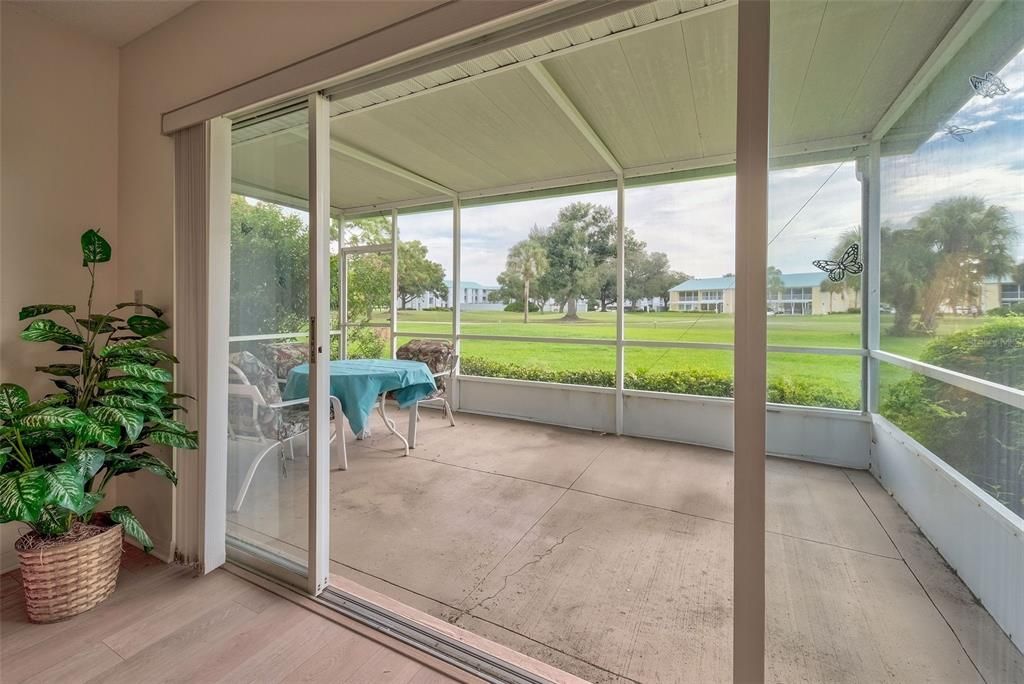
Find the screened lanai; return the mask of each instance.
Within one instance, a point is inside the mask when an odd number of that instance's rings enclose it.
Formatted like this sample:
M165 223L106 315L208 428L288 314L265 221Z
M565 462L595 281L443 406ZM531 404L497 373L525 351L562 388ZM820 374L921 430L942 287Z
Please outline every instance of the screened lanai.
M477 52L383 82L351 81L323 91L322 131L306 98L235 116L231 125L232 243L231 352L262 356L270 346L307 345L310 268L291 267L307 255L311 173L328 180L331 359L391 358L411 340L448 342L458 360L445 391L456 422L423 407L415 447L402 457L414 414L393 404L358 437L342 425L331 430L348 444L348 469L331 471L331 572L345 589L360 586L593 681L727 680L731 655L735 436L742 428L734 403L744 369L764 359L768 669L783 680L953 680L1010 681L1024 676L1020 635L1024 633L1024 445L1024 335L1014 297L1024 266L1024 6L1015 2L772 2L767 227L759 268L764 343L753 347L740 302L751 281L737 222L738 3L664 0L622 6L584 24ZM306 552L307 468L300 439L255 471L249 495L228 517L229 537L297 559ZM262 445L234 439L229 448L229 502ZM311 145L330 149L321 168L311 166ZM531 246L543 254L525 271L520 254Z

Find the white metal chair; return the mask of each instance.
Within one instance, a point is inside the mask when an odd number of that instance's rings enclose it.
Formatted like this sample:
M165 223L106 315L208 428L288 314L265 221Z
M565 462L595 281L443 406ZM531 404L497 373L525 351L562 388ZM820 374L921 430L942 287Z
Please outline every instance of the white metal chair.
M455 427L454 412L448 399L450 388L454 386L456 370L459 356L453 353L449 353L441 368L432 374L437 385L437 389L430 395L415 403L410 410L408 433L408 443L410 448L415 448L416 442L417 425L419 421L419 405L439 405L443 418L447 418L451 427ZM423 361L429 365L429 361L425 359L413 359Z
M240 510L257 469L266 456L276 447L282 449L287 443L290 457L294 461L294 439L301 436L309 436L308 397L286 401L282 400L275 373L250 352L240 352L232 355L229 365L229 437L234 440L246 440L267 444L254 459L248 468L231 508L233 513ZM340 470L347 470L347 454L344 437L344 418L339 400L331 395L331 461L340 461Z

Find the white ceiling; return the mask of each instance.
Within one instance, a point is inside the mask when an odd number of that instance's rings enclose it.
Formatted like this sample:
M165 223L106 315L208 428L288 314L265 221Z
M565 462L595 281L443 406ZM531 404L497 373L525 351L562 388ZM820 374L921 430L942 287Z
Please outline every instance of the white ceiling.
M33 0L18 3L34 12L80 31L117 47L125 45L194 4L196 0Z
M471 198L494 190L565 181L585 182L612 173L607 163L523 62L538 63L631 178L685 170L720 167L734 161L736 74L736 4L717 0L660 0L655 3L520 46L363 94L332 102L331 136L341 148L352 148ZM842 159L867 136L964 10L967 0L928 3L911 0L881 2L809 0L779 4L773 11L772 138L779 155L829 154ZM272 192L258 196L273 200L305 197L306 141L288 132L305 125L304 110L236 127L233 171L237 190L251 195L258 187ZM439 199L436 189L358 163L335 150L332 160L332 207L349 211Z

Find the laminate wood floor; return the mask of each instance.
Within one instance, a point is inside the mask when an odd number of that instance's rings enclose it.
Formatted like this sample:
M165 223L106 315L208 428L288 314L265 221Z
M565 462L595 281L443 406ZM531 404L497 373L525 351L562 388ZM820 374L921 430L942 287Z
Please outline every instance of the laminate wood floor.
M378 636L360 626L331 620L223 570L195 578L189 569L169 566L128 546L116 592L97 608L64 622L45 625L31 624L26 620L18 571L0 576L0 682L106 683L195 682L300 682L424 684L480 681L382 635Z

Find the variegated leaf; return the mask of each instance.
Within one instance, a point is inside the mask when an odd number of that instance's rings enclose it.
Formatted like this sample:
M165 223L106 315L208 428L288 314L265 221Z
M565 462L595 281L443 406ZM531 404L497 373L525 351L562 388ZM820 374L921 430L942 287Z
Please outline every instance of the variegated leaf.
M88 421L88 417L79 409L62 406L50 406L42 409L35 413L24 416L19 420L23 425L30 428L66 430L75 431Z
M47 366L39 366L35 367L36 371L60 377L76 377L81 374L81 366L78 364L52 364Z
M104 380L99 383L100 388L106 390L127 390L143 392L147 394L158 395L166 395L167 389L163 383L136 378L128 376L119 376Z
M124 427L129 439L134 440L139 436L145 421L145 417L142 413L133 410L103 405L90 408L88 413L101 423Z
M19 312L19 320L23 320L43 315L57 310L73 313L76 309L75 305L63 304L38 304L23 307Z
M43 507L46 497L46 486L42 468L36 468L26 471L0 475L0 523L16 521L30 524L36 522Z
M169 446L181 449L198 449L198 433L181 433L162 430L156 430L147 434L147 440L153 443Z
M124 362L114 363L112 367L118 369L126 375L156 382L168 383L173 380L173 375L168 371L162 368L140 363Z
M76 512L81 506L84 494L85 479L78 469L67 462L54 467L43 470L43 477L47 490L45 503L55 505Z
M68 455L65 462L74 467L87 479L92 478L103 466L106 459L106 452L97 448L88 448L75 451Z
M29 324L20 334L21 339L34 342L52 341L64 345L73 345L80 346L84 344L83 338L65 327L49 319L38 319Z
M140 315L133 315L127 319L127 325L132 332L144 338L159 334L167 330L170 326L164 321L155 317Z
M99 402L107 406L138 411L150 416L157 418L163 416L160 406L131 395L111 394L100 396Z
M100 234L98 230L94 229L89 229L81 235L81 245L83 257L83 266L87 266L90 263L101 263L110 261L112 254L111 246Z
M99 356L104 357L116 356L130 350L148 346L149 341L144 339L131 339L110 343L99 352Z
M177 486L177 477L174 470L158 458L148 453L143 452L136 454L112 454L109 460L109 466L116 474L122 474L145 470L166 478Z
M120 427L116 425L106 425L88 416L85 416L85 421L75 430L76 434L90 442L97 442L108 446L115 447L119 444L120 438Z
M8 419L17 413L29 406L29 396L27 390L17 384L9 383L0 384L0 419Z
M133 537L139 541L147 552L152 550L153 546L152 541L130 509L125 506L118 506L110 511L109 516L113 521L121 524L126 534Z
M135 302L124 302L117 304L115 308L118 309L133 307L142 307L152 312L157 317L163 317L163 311L156 307L148 304Z

